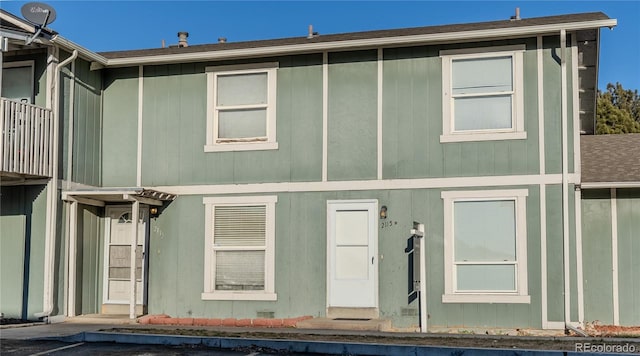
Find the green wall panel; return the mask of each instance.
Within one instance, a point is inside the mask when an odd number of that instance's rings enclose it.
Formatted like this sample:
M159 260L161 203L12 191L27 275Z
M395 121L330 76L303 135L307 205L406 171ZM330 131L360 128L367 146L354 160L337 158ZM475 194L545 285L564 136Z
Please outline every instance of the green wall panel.
M344 180L375 179L377 174L377 51L353 52L330 53L329 58L328 81L328 180Z
M561 54L559 36L543 37L543 73L544 107L545 157L546 173L562 173L562 125L561 120L562 116L561 73L561 67L560 62ZM571 56L571 48L567 47L566 59L567 67L567 128L569 137L567 141L568 151L568 159L569 173L574 171L573 163L573 103L571 87L572 83ZM567 43L571 43L569 38Z
M612 271L611 206L609 190L582 190L582 239L583 261L585 321L592 322L597 320L604 324L613 324Z
M102 214L102 209L95 207L79 205L78 212L78 227L76 274L76 313L87 314L99 314L100 312L103 298L102 291L104 255L104 228L100 217Z
M5 215L4 212L0 218L0 298L1 303L0 312L3 313L5 318L22 318L24 265L25 238L26 218L24 215Z
M475 43L462 46L437 46L388 49L384 51L383 82L383 178L405 178L503 175L520 174L535 174L539 172L538 127L537 86L537 69L536 44L534 39ZM440 143L440 136L442 132L442 69L439 54L441 49L484 47L495 45L512 45L525 44L527 49L524 55L524 117L527 139L486 142Z
M563 238L562 209L562 189L561 185L551 185L546 187L546 205L547 235L546 239L547 243L547 300L548 306L547 319L552 322L557 321L564 321L564 293Z
M322 68L320 55L293 56L267 60L279 62L277 86L278 93L277 106L277 132L278 150L238 152L220 152L204 153L206 138L206 83L205 64L192 64L151 66L145 67L143 111L143 153L142 176L144 185L176 185L297 181L316 181L321 179L322 149Z
M104 186L135 186L136 180L138 108L138 71L137 67L130 68L114 69L105 72L104 77L103 119L102 134L102 182Z
M640 190L636 189L617 189L618 233L618 275L619 297L620 321L620 325L640 325Z
M11 313L19 313L13 317L20 317L32 320L37 319L34 314L42 311L43 303L44 237L46 205L46 190L44 186L25 186L0 187L0 196L2 200L0 207L0 223L2 227L2 269L7 272L16 273L15 277L7 277L3 271L2 278L8 278L9 283L2 282L0 286L2 290L2 304L11 305ZM9 263L12 269L5 270L5 263ZM7 237L16 241L6 241ZM14 299L19 295L20 299ZM4 299L5 294L8 299Z
M102 141L101 134L102 123L101 119L102 105L101 91L102 87L102 76L100 71L91 71L89 62L82 60L76 60L75 73L76 79L74 109L75 113L74 122L74 145L72 175L72 180L79 183L97 186L101 185L101 145Z
M434 327L541 327L540 304L539 196L537 186L529 187L527 202L528 281L532 304L507 305L499 304L443 304L441 300L444 289L443 248L443 204L439 190L349 191L334 192L280 193L276 204L275 283L278 300L274 302L252 301L202 301L204 270L204 207L201 196L181 196L166 207L159 217L151 220L149 287L149 314L164 313L177 317L216 317L255 318L258 312L273 312L276 318L310 315L322 317L326 313L326 201L338 199L377 199L379 204L388 206L388 218L378 225L379 275L379 301L381 317L391 319L396 327L414 329L418 324L418 315L406 315L408 310L417 310L417 301L407 304L407 281L408 265L405 249L413 221L424 223L426 227L427 277L429 323Z

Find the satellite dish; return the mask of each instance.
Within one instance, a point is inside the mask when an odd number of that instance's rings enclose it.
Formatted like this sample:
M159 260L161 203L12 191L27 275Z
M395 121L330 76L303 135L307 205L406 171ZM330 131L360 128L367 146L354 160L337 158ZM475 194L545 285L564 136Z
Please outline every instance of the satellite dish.
M44 27L51 23L55 21L56 17L56 13L55 9L51 6L47 4L36 2L30 2L22 6L21 11L24 18L28 21L36 25Z

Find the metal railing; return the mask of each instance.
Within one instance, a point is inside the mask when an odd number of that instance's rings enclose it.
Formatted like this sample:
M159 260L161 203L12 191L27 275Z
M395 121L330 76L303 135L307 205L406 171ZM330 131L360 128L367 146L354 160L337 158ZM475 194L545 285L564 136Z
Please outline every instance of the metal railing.
M53 119L53 114L51 110L33 105L4 98L0 98L0 128L2 139L0 147L0 171L4 173L46 177L51 177L53 172L53 134L54 130Z

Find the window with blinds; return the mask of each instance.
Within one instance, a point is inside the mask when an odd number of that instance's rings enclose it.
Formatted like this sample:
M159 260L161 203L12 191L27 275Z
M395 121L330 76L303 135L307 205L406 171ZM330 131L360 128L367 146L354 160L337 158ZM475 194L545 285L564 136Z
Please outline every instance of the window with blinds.
M214 206L214 230L213 234L215 267L215 290L265 290L266 219L266 206Z
M240 196L236 197L204 197L205 217L204 289L202 295L202 300L252 300L273 301L278 299L275 290L275 206L278 196Z

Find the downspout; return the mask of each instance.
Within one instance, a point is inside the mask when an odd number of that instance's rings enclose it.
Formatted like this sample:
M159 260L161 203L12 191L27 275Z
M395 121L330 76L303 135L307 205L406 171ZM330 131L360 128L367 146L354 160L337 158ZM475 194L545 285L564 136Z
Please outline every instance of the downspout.
M74 50L70 57L56 65L54 72L54 77L52 82L55 87L52 102L52 111L54 119L54 129L52 143L52 177L47 186L47 199L48 209L45 238L44 275L43 300L43 312L34 314L38 317L43 317L48 318L52 312L54 307L53 298L53 278L56 234L57 216L57 204L59 140L60 116L58 104L60 99L60 89L59 80L61 69L72 61L77 58L78 51Z
M71 69L69 95L69 121L68 125L69 129L68 138L68 150L67 155L68 159L67 164L67 176L66 174L67 187L65 188L69 189L72 181L73 154L74 132L74 121L75 117L74 113L75 97L75 62L76 64L75 57L71 63Z
M562 152L562 214L563 236L563 254L564 286L564 316L565 328L569 328L571 323L570 280L570 267L569 212L568 189L568 130L567 79L566 56L566 30L562 29L560 32L560 48L561 70L561 118Z

